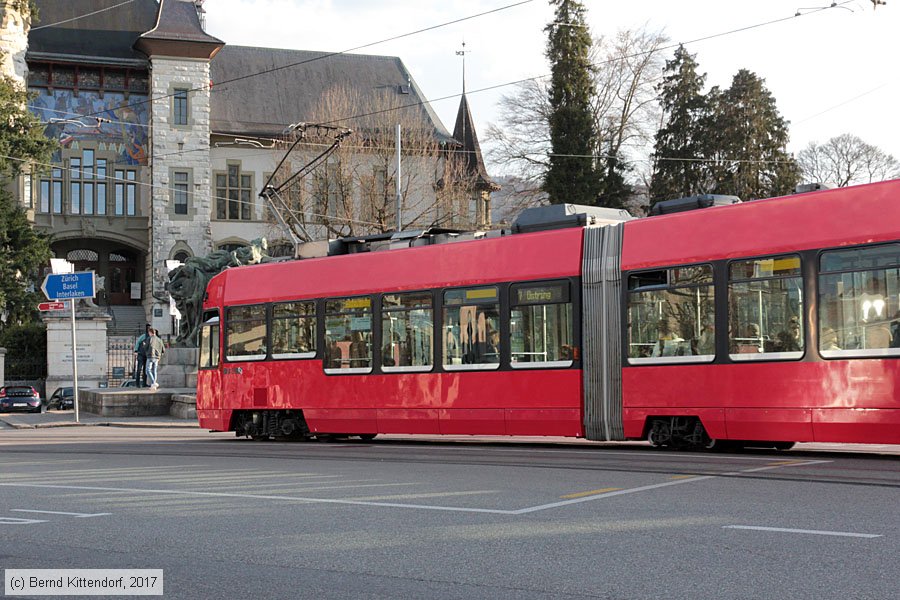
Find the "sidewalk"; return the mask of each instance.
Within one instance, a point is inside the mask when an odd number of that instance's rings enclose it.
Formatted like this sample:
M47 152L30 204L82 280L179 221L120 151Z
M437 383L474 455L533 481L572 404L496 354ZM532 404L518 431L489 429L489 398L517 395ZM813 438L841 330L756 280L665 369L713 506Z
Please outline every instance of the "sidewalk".
M76 423L73 409L62 411L52 410L45 413L37 414L0 414L0 423L15 429L26 429L81 426L138 427L157 428L198 428L198 422L193 419L179 419L169 416L135 417L103 417L88 413L80 412L80 423Z

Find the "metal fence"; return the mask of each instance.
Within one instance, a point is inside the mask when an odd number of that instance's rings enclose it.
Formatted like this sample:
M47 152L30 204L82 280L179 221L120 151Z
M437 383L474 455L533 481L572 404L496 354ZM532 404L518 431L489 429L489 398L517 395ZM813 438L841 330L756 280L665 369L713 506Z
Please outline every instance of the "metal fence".
M37 357L30 356L26 357L8 355L7 353L5 363L5 378L10 381L17 380L33 380L44 379L47 374L47 362L45 356Z
M136 340L136 336L109 336L108 340L107 357L108 370L107 377L109 387L119 387L126 379L133 379L135 367L134 350L134 345Z

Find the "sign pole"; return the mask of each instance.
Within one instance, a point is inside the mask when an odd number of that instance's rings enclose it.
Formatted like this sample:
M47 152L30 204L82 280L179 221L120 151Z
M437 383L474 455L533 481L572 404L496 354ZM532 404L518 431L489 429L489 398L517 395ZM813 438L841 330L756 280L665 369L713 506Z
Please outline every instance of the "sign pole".
M71 304L71 324L73 383L73 395L75 418L76 423L80 423L80 414L78 384L76 322L75 301L79 298L93 298L96 294L94 272L74 272L74 266L64 259L51 259L51 267L54 273L46 275L41 288L47 298L52 301L69 300Z
M76 331L75 304L75 297L69 300L71 307L71 328L72 350L73 376L74 409L75 415L75 422L79 424L79 406L78 383L77 358Z

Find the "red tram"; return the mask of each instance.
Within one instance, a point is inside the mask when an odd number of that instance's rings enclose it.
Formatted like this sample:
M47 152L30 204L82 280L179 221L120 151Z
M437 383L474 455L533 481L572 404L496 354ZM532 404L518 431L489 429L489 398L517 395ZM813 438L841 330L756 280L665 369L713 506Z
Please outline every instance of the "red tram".
M562 205L526 211L510 232L492 232L481 238L444 232L407 233L331 242L343 254L228 269L210 281L203 311L197 405L201 427L259 438L350 436L369 438L381 433L568 436L600 440L645 439L656 445L713 448L730 442L786 448L798 441L900 443L900 180L631 220L617 211Z

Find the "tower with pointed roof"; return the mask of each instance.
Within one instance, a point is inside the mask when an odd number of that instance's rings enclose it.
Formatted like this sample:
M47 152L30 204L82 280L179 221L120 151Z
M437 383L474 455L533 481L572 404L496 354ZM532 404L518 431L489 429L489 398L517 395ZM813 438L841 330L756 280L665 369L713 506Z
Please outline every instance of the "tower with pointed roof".
M212 206L210 161L210 61L225 44L202 29L197 8L192 0L160 0L156 26L136 39L135 47L150 58L150 119L153 126L150 133L151 167L151 236L148 257L148 285L153 307L152 321L163 325L169 321L168 304L165 288L168 271L165 260L207 255L213 248L210 226Z
M457 179L456 185L463 185L467 203L458 210L462 225L471 224L478 228L491 228L491 193L502 189L487 173L470 108L466 95L465 66L465 42L462 43L463 49L455 54L462 56L462 94L452 137L459 145L451 151L447 164L450 166L445 170L444 185L450 184L448 178Z

